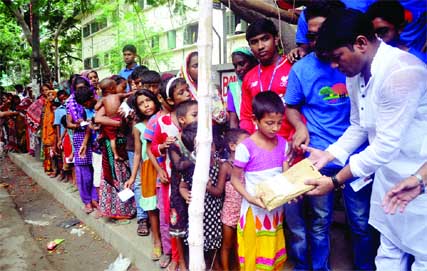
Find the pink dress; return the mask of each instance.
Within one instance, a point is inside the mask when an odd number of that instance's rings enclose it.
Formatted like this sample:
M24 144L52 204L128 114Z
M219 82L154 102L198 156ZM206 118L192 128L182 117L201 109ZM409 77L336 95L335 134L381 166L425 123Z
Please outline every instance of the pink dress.
M225 184L225 194L223 206L221 213L221 220L223 224L231 227L236 228L239 219L242 197L234 188L230 181L231 177L228 177ZM231 162L227 161L229 163L233 166ZM243 175L241 179L243 181Z

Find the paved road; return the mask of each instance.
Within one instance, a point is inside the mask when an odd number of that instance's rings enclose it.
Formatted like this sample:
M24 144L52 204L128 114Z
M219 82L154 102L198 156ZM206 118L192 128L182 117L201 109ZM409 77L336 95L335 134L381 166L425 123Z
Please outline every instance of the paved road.
M20 215L17 211L11 197L3 187L0 187L0 270L8 271L31 270L37 271L40 270L55 270L46 258L45 254L42 252L37 243L32 237L29 231L29 226L25 224Z
M75 218L74 214L65 209L65 207L54 199L51 194L44 190L32 179L26 175L7 158L0 162L0 270L15 271L25 270L32 271L50 270L73 271L78 270L101 271L107 268L109 264L115 260L119 253L103 240L91 229L82 223L67 229L56 226L60 223ZM66 240L52 252L47 251L46 246L48 242L58 238ZM80 237L70 234L72 228L84 230L85 234ZM30 223L42 223L46 226L35 225Z

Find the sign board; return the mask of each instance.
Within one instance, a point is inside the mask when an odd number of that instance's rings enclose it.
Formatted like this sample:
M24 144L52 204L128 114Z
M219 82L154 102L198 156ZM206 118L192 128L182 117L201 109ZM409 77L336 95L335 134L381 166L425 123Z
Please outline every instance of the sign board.
M234 82L237 81L237 76L234 71L235 70L231 70L229 71L222 71L221 74L221 88L223 95L224 100L226 101L227 99L227 87L230 82Z

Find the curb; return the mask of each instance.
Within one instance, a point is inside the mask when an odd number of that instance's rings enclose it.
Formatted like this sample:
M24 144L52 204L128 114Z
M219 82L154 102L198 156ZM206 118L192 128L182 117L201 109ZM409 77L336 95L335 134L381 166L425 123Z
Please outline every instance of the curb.
M67 191L69 184L60 182L45 175L41 162L37 160L28 154L9 153L8 155L11 160L29 176L35 180L40 186L51 194L80 220L94 230L103 239L110 244L120 253L125 257L129 258L136 266L140 270L161 270L157 262L151 261L151 248L152 246L150 237L141 237L136 234L136 227L137 229L136 219L132 219L130 224L126 225L116 225L107 222L105 218L96 219L93 213L88 216L83 210L83 205L79 196L78 192L74 193Z

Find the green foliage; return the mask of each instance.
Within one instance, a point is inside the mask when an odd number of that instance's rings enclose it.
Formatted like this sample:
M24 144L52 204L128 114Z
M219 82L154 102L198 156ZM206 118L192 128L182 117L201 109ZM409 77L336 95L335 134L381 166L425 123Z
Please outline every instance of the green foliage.
M36 5L31 9L39 15L40 33L40 48L51 70L54 71L55 63L55 52L54 39L56 34L58 34L60 61L61 70L70 71L72 61L81 61L79 58L81 46L81 32L77 16L81 13L90 12L93 5L87 0L76 1L66 0L38 0ZM12 28L14 37L13 44L20 40L20 46L15 46L15 50L2 50L2 52L8 52L9 61L15 62L20 62L21 72L17 74L10 65L5 68L4 72L17 75L16 81L27 81L29 77L29 73L31 52L31 47L22 36L23 31L21 26L17 23L17 19L11 10L12 9L22 14L28 27L30 26L30 9L28 0L2 0L0 3L0 12L2 16L1 20L6 20L7 23L4 31L0 32L0 43L10 44L8 34ZM7 2L9 8L5 7ZM0 21L3 26L5 24ZM25 65L26 69L22 69Z
M29 60L31 55L31 48L27 45L25 40L21 33L21 29L9 14L8 14L0 4L0 25L2 25L2 30L0 36L0 59L0 78L2 86L24 82L28 82L30 66Z
M96 18L100 19L105 18L109 18L109 26L115 30L114 32L115 46L109 51L98 54L100 58L105 53L109 53L109 69L112 73L116 73L123 67L122 48L128 44L132 44L136 46L138 55L138 60L139 64L148 65L148 60L154 60L158 67L159 62L169 61L170 54L160 51L158 39L162 29L153 29L147 26L143 10L138 1L119 0L113 1L97 1L93 9L101 13L96 13ZM152 6L166 5L170 2L166 0L153 0L147 2ZM157 69L159 68L151 65L151 69ZM175 1L180 3L183 5L184 1ZM179 3L174 6L180 6Z

